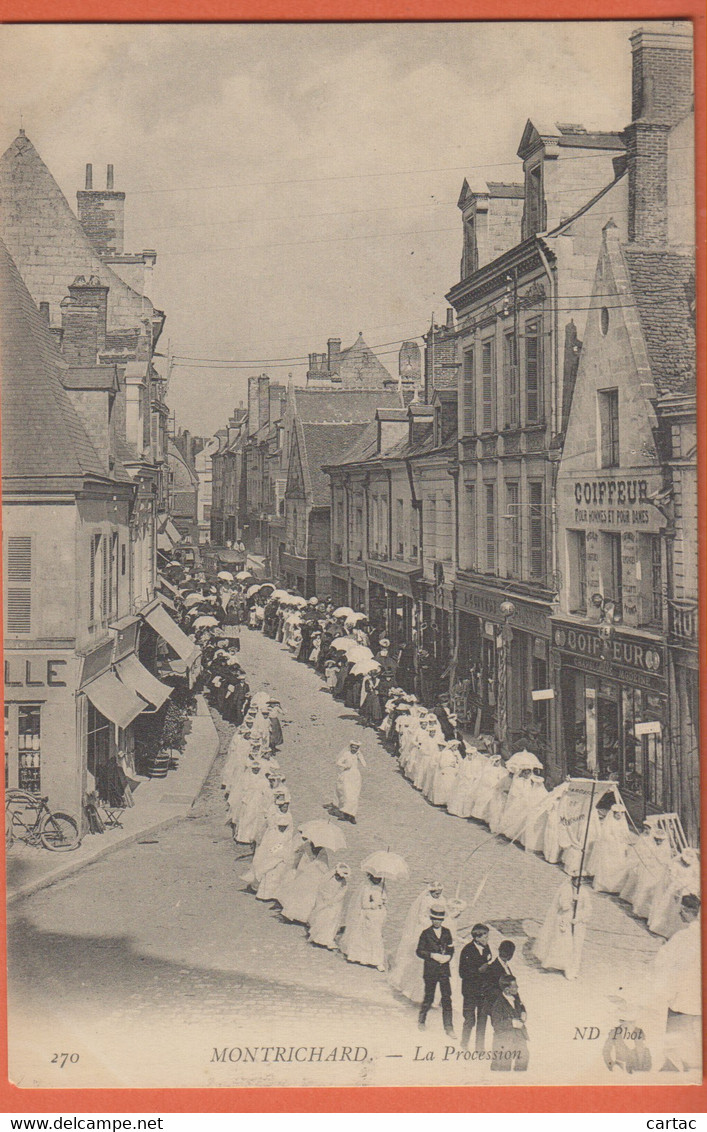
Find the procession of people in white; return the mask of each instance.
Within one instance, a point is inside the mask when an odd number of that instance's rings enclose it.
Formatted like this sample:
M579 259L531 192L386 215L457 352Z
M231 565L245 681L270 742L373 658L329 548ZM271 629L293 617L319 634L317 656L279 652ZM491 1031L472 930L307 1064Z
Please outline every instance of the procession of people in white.
M526 749L503 759L491 741L462 737L446 704L432 712L412 694L392 686L377 714L379 736L395 753L400 771L431 804L459 819L485 823L491 833L561 866L565 873L531 947L540 966L574 979L580 974L584 941L593 916L592 890L617 896L656 934L669 941L657 952L648 981L654 1001L659 994L665 1023L666 1055L678 1069L693 1065L699 1037L699 853L676 844L659 815L646 818L640 836L631 831L626 810L616 789L593 792L583 812L579 835L571 830L564 809L572 781L546 789L541 761ZM476 922L464 950L479 967L471 977L468 960L460 982L448 960L471 930L458 924L467 903L446 893L441 880L428 883L410 908L390 963L384 936L390 884L408 875L406 861L390 850L373 852L361 863L362 881L354 887L349 866L339 858L347 843L340 822L356 823L367 765L356 738L333 759L334 799L322 803L330 815L295 827L286 780L277 754L284 741L275 698L261 691L251 695L244 719L232 736L222 782L235 842L252 850L252 862L242 878L259 901L273 901L286 921L305 925L311 944L340 953L348 961L386 972L391 988L415 1004L423 1004L419 1026L425 1027L428 991L440 981L447 1033L452 1033L448 991L453 977L464 1004L464 1047L475 1024L479 1051L487 1018L493 1019L491 996L503 996L498 1021L522 1047L520 1068L527 1066L525 1011L507 960L515 948L511 941L496 941L497 958L488 951L488 925ZM243 620L254 630L264 625L258 600L267 604L275 638L301 659L320 667L326 690L335 691L342 669L339 643L347 632L357 648L365 648L365 616L341 610L340 636L336 638L336 611L327 608L321 632L308 633L304 658L298 611L305 600L270 587L253 601ZM360 705L378 689L364 682L354 695ZM321 654L325 630L332 641L331 660ZM365 663L364 681L376 673ZM219 635L208 626L200 637ZM615 1055L606 1053L607 1064L617 1064ZM425 937L439 952L426 950ZM359 675L350 662L345 673ZM380 661L388 654L383 640Z

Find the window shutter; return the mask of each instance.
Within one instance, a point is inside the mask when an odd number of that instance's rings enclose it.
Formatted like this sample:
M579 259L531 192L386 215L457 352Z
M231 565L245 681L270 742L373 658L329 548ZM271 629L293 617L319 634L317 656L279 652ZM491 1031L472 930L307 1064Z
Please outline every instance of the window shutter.
M491 431L494 426L494 348L493 340L489 339L483 343L482 352L482 383L483 417L482 426L485 431Z
M101 613L102 617L107 617L109 610L109 544L106 536L102 541L102 577L101 600Z
M527 324L525 337L526 389L526 418L528 422L535 422L540 420L542 415L540 362L540 349L539 326L537 322Z
M543 503L543 484L537 482L529 484L530 508L530 569L531 577L539 579L544 576L544 528Z
M9 536L7 542L7 631L13 633L31 633L31 591L32 569L32 536Z
M474 435L476 428L475 393L474 350L470 349L464 352L463 359L463 386L462 395L463 415L462 426L464 435Z

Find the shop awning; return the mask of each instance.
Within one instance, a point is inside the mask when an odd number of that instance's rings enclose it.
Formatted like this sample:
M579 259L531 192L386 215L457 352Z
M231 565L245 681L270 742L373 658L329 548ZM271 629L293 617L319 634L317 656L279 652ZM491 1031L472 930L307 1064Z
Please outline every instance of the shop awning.
M179 594L178 588L171 583L162 573L158 572L157 576L159 585L164 587L170 593L175 596Z
M139 660L135 654L130 654L116 663L116 670L122 683L156 709L160 708L169 697L173 689L156 678Z
M188 637L174 621L162 605L157 605L143 614L144 619L150 626L177 654L183 668L181 673L188 675L194 667L201 654L201 650ZM173 671L180 671L172 665Z
M113 670L104 673L84 686L82 690L94 706L102 715L122 729L127 728L131 722L149 706L137 693L121 681Z

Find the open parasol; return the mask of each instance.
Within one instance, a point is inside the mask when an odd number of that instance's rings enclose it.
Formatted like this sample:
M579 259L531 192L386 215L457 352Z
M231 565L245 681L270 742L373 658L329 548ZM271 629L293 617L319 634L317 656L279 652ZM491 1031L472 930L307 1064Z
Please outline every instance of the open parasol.
M389 850L381 850L375 852L365 859L360 865L361 871L386 880L403 880L409 875L408 865L400 855Z
M210 627L216 627L219 623L216 617L208 615L203 615L198 617L194 622L193 627L195 629Z
M222 581L229 582L233 582L234 578L232 573L228 571L222 571L218 573L217 578Z
M253 596L258 593L261 588L259 584L253 584L247 588L246 593L246 597L249 598Z
M374 657L372 650L366 646L357 644L351 645L348 651L348 659L356 663L366 661L372 660Z
M299 829L303 836L313 844L315 848L322 848L334 851L338 851L347 847L345 836L339 827L328 821L321 819L315 819L304 823Z
M344 652L348 655L348 653L353 646L359 647L354 638L346 636L342 636L334 639L331 643L331 647Z
M336 609L333 614L334 618L348 618L355 612L349 607L344 606Z
M543 765L536 755L525 749L512 755L505 764L506 770L512 773L517 773L523 770L532 769L543 770Z
M185 601L185 605L190 608L205 601L204 595L196 593L191 593L186 597Z
M380 671L380 664L373 659L362 659L355 663L351 671L351 675L354 676L369 675L370 673Z
M367 620L367 615L362 612L355 612L348 615L345 622L346 627L353 626L357 624L362 620Z
M236 573L236 580L241 582L252 579L254 575L249 571L243 570Z

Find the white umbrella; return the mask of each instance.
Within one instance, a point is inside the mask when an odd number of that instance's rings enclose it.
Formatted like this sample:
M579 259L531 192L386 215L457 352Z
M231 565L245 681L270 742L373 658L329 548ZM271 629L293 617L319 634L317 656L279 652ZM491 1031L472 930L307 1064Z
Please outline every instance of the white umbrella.
M267 588L274 591L275 587L274 583L270 582L262 582L258 584L258 588L262 590Z
M346 617L345 624L347 628L350 626L354 626L363 620L366 620L367 618L366 614L362 612L355 612Z
M334 851L338 851L347 847L346 840L342 831L331 822L321 819L314 819L299 826L301 834L317 848L323 848Z
M287 591L280 589L275 589L270 596L271 600L276 599L274 600L282 601L290 596Z
M257 583L248 587L246 591L246 597L249 598L253 596L259 591L261 587Z
M185 600L185 605L190 608L196 605L205 601L205 597L201 594L193 593L189 594Z
M208 615L200 616L194 621L193 628L197 629L209 627L216 627L219 623L216 617Z
M228 571L220 571L217 576L219 580L229 582L233 582L234 578L232 573Z
M358 644L350 646L347 653L349 660L357 663L372 660L374 655L371 649L366 646Z
M375 671L380 671L380 664L372 659L368 660L364 659L356 662L350 673L354 676L367 675ZM349 660L351 659L351 655L349 655Z
M336 609L333 614L334 618L345 618L350 616L355 612L349 607L344 606Z
M396 880L405 879L409 874L408 865L401 856L388 850L384 851L380 850L373 853L362 862L360 867L362 871L387 880Z
M246 570L242 570L236 574L236 580L241 581L252 579L253 576L251 572Z
M333 640L331 643L331 647L346 652L347 654L352 647L363 647L358 645L358 643L354 638L342 636Z
M288 594L286 598L281 598L281 603L284 605L288 605L300 608L307 605L307 600L300 596Z

